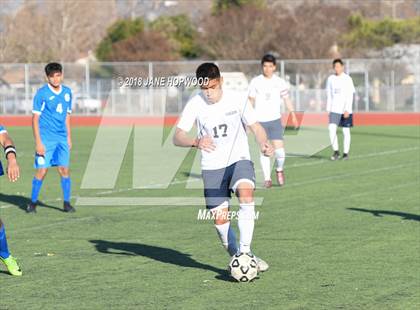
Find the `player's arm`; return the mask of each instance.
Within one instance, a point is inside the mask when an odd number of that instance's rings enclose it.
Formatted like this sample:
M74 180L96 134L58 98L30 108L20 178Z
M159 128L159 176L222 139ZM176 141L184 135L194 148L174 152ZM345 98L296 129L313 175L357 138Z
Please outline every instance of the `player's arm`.
M40 155L45 155L45 148L42 142L40 135L39 124L40 114L38 114L34 113L32 117L32 125L33 133L35 141L35 145L36 153Z
M286 105L288 111L292 117L292 121L295 128L298 128L299 126L295 112L294 106L290 98L290 96L286 95L288 96L284 96L283 99Z
M200 149L205 151L210 152L215 149L211 136L204 136L200 138L193 138L188 136L188 132L192 129L197 118L197 114L196 103L192 100L187 103L178 122L177 127L175 133L173 137L173 145L181 147L196 147Z
M241 117L243 122L245 123L255 136L258 144L262 153L266 156L273 156L274 150L272 146L269 142L267 135L264 129L258 121L257 123L257 118L254 109L247 101L241 109Z
M331 82L329 77L327 80L326 90L327 94L327 105L326 110L328 113L331 112L332 103L332 99Z
M1 145L4 149L5 156L7 160L8 163L7 168L7 174L10 181L13 182L17 181L20 175L19 167L16 158L16 150L14 146L14 144L12 140L9 136L7 132L4 132L0 134L0 143Z
M67 110L66 121L67 139L68 145L70 150L72 148L72 144L71 127L71 123L70 118L72 111L72 93L70 90L70 97L69 106Z
M250 103L254 108L255 106L255 98L254 97L250 97L249 95L248 99Z
M44 102L43 97L40 91L39 89L35 96L33 102L33 107L32 114L33 112L32 121L32 125L33 133L35 141L35 145L36 153L40 155L45 155L45 148L42 143L40 135L39 124L40 117L43 109Z
M67 140L69 148L70 150L72 147L72 143L71 130L70 113L67 113L66 119L65 123L66 121L67 138Z
M201 138L193 138L188 136L187 132L183 130L180 128L176 128L175 134L174 134L173 138L173 142L175 146L186 147L196 147L202 150L209 152L213 151L215 148L213 141L210 136L205 136Z
M347 118L349 117L351 109L353 102L355 90L353 82L351 78L350 76L348 85L347 94L345 97L344 113L344 117Z
M261 124L257 122L254 123L250 125L249 126L249 127L255 136L257 142L259 146L262 153L266 156L272 156L274 152L273 148L269 142L265 131Z

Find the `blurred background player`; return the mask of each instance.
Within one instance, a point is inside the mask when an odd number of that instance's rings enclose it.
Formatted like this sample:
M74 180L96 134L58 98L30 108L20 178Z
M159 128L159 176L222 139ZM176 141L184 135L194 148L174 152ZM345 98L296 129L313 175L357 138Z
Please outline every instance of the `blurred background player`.
M61 184L64 203L63 207L65 212L73 212L76 210L70 205L71 183L69 172L70 150L72 146L70 124L70 116L72 105L72 94L71 89L61 84L63 79L62 66L57 63L48 63L45 68L47 83L38 90L34 98L32 123L36 149L34 166L36 170L32 183L31 203L27 207L27 213L36 212L36 205L43 180L49 167L56 166L61 177Z
M204 187L204 192L207 208L211 210L215 216L215 227L223 245L231 256L239 252L244 253L251 253L251 244L254 228L255 206L253 194L255 186L255 177L254 166L250 159L248 140L245 126L249 127L254 134L262 152L266 156L272 156L273 150L263 128L257 121L254 110L247 102L247 97L243 98L234 93L229 93L222 90L223 79L220 74L219 68L213 63L203 63L197 68L196 73L197 78L208 78L209 82L201 87L202 91L190 99L184 109L177 126L173 141L176 146L187 147L196 147L201 150L201 164ZM236 243L236 237L228 219L229 203L231 193L235 193L239 200L240 206L238 217L238 224L240 236L239 250ZM186 135L192 128L196 122L198 133L198 138L192 138ZM264 271L268 269L267 263L257 257L259 271Z
M7 160L7 173L8 179L12 182L16 182L19 177L19 167L16 158L16 150L12 141L4 127L0 125L0 145L4 148L5 156ZM0 218L0 259L5 265L10 274L17 276L21 276L22 272L15 258L11 256L9 251L7 242L5 228ZM0 176L4 174L3 169L0 162Z
M352 107L355 90L352 78L344 72L344 65L342 59L335 59L333 62L333 67L335 74L330 75L327 81L327 112L329 112L329 127L328 125L330 141L333 151L333 155L331 156L331 160L336 160L340 157L339 148L337 137L337 126L342 127L343 135L343 155L342 159L347 160L349 157L349 153L351 140L350 129L353 125Z
M250 83L248 96L250 101L255 108L257 119L264 128L267 133L268 138L274 146L275 152L277 181L280 186L285 185L285 178L283 170L285 159L285 152L283 138L283 127L281 121L281 105L284 101L292 118L293 125L297 128L298 124L296 116L294 112L294 108L289 96L289 86L287 82L273 73L276 71L276 60L273 55L265 54L261 61L262 69L263 73L252 79ZM269 189L272 185L271 176L271 165L270 158L261 154L260 158L264 179L264 187Z

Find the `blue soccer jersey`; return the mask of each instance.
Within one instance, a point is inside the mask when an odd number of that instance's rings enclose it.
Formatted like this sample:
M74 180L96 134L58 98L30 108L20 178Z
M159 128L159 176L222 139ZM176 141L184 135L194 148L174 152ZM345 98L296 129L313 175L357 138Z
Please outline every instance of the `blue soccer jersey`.
M4 128L1 124L0 126L0 134L5 133L7 132L5 128L5 126Z
M32 113L40 115L39 124L39 128L42 141L62 139L67 137L66 120L67 114L72 112L72 93L70 88L63 85L61 85L61 91L57 92L48 84L46 84L38 90L34 98Z

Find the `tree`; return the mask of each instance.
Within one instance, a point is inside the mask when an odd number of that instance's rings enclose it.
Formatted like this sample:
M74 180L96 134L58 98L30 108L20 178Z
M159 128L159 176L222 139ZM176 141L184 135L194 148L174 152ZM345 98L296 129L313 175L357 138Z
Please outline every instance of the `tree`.
M202 31L200 35L200 46L202 46L204 56L217 59L259 59L261 55L269 50L271 43L278 37L276 32L278 20L273 12L264 8L258 8L252 5L246 5L239 8L232 8L224 11L217 15L210 15L202 22Z
M367 19L358 14L354 14L348 18L350 30L345 36L343 41L345 45L351 48L368 48L381 49L385 47L400 43L405 43L409 44L414 43L420 43L420 17L403 20L394 20L387 18L378 21Z
M47 1L42 3L29 1L24 3L13 18L10 18L3 33L2 56L1 61L16 62L45 62L54 59L64 61L73 61L85 55L96 46L104 34L107 25L115 19L115 1L103 1L93 0L91 1Z
M263 0L214 0L213 5L212 11L214 15L216 15L222 13L227 10L232 9L237 9L247 5L251 5L255 7L261 8L265 6L267 1Z
M123 40L121 40L112 44L112 50L108 58L109 61L154 61L175 60L180 59L175 49L171 44L161 33L151 30L149 31L140 32L135 35Z
M130 20L126 19L117 21L112 25L108 28L106 36L102 39L97 48L96 51L97 58L100 60L108 60L109 57L112 51L112 44L129 38L136 35L144 30L144 22L142 18L136 18L138 19Z
M195 58L199 55L200 51L199 47L197 43L197 32L189 17L183 14L172 16L161 16L154 21L150 24L150 28L161 33L170 41L172 45L176 47L180 55L187 58Z

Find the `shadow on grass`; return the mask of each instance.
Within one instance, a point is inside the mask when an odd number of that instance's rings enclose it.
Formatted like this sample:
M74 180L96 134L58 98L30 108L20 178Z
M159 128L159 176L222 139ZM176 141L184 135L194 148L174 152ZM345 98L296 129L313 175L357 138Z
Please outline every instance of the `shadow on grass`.
M175 265L182 267L194 268L212 271L218 274L216 278L220 280L229 281L231 280L227 270L220 269L213 266L198 262L192 258L190 254L183 253L179 251L172 249L137 243L115 242L100 240L89 240L89 242L93 243L97 251L103 253L117 255L140 256L146 257L160 262Z
M23 196L17 195L9 195L1 194L0 192L0 202L1 202L17 206L18 207L22 210L26 212L27 205L32 201L28 198ZM64 212L64 210L58 207L53 206L46 204L41 201L37 202L37 207L43 207L58 210L56 211Z
M407 220L420 221L420 215L413 214L409 213L395 211L377 210L372 210L357 208L347 208L348 210L369 213L377 217L382 217L383 215L400 216L403 220Z

